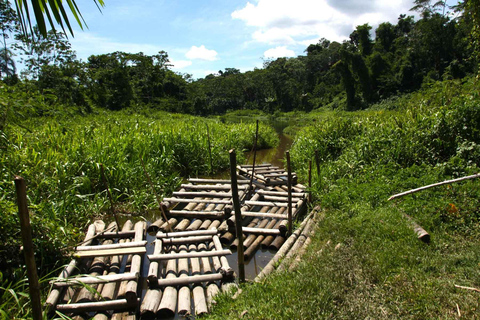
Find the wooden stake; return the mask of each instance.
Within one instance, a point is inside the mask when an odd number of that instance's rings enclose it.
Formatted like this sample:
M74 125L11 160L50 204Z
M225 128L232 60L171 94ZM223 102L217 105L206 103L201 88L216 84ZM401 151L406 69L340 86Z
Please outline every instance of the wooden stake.
M40 298L40 290L39 283L34 255L34 252L32 238L32 232L27 204L26 189L26 182L22 177L16 176L14 180L16 189L17 199L18 205L22 239L24 255L27 268L27 272L29 283L29 289L32 307L33 320L42 320L42 310Z
M259 120L256 120L256 131L255 135L253 148L254 154L253 159L252 170L251 179L250 177L249 192L250 194L253 193L252 187L253 183L253 178L255 171L256 153L257 144L258 134L259 124Z
M240 208L240 204L238 196L238 190L236 172L236 154L234 149L229 151L230 155L230 166L231 184L232 196L234 205L235 217L235 221L236 233L239 243L243 243L242 226L242 218ZM245 281L245 277L244 254L243 245L239 245L237 253L238 253L238 266L240 281L243 282Z
M288 215L288 234L292 234L292 230L293 226L292 227L293 222L292 215L292 179L291 170L290 155L289 151L286 151L287 163L287 170L288 174L287 185L288 191L287 189L288 195L288 207L287 211Z

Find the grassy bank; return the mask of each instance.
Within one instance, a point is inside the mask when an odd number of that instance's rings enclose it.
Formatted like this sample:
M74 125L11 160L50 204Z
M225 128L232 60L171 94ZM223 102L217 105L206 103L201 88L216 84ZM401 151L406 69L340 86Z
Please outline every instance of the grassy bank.
M469 181L440 187L388 202L388 197L401 191L477 172L480 160L480 105L478 84L468 81L438 83L420 92L387 102L370 110L352 113L338 113L330 112L319 114L315 125L306 127L298 133L291 153L296 172L305 179L309 160L314 160L314 151L318 150L320 160L320 172L314 172L313 191L317 202L322 206L324 218L318 225L312 243L299 267L293 271L273 275L263 283L244 286L242 294L234 301L224 295L210 319L238 318L246 311L242 319L357 319L361 318L384 319L449 319L478 317L480 308L478 292L456 288L455 285L480 288L480 253L478 246L480 239L480 189L478 181ZM430 246L420 242L409 226L405 214L409 215L432 235Z
M21 241L13 182L14 175L20 175L26 179L28 187L28 197L39 269L43 276L64 261L61 250L79 241L86 227L93 219L108 212L109 204L100 170L100 163L104 166L107 180L119 213L138 215L144 217L149 209L158 207L153 193L147 183L141 163L142 158L158 193L162 196L172 192L185 177L208 174L224 170L229 166L228 150L232 148L239 150L251 150L255 131L255 124L223 124L214 120L162 112L145 114L103 112L87 116L73 115L69 117L30 117L6 126L2 132L2 147L0 151L0 185L1 197L0 206L2 231L0 235L0 303L12 299L3 310L8 312L8 318L23 314L10 293L1 289L9 287L24 277L21 267L23 257L20 250ZM274 146L279 141L273 128L261 125L259 146L263 148ZM212 149L212 167L208 150L207 125ZM238 151L239 161L243 160L243 153Z

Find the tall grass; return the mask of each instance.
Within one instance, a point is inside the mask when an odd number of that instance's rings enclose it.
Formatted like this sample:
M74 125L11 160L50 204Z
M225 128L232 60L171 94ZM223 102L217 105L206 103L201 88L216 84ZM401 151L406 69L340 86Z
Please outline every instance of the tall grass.
M175 190L185 177L214 173L226 169L229 164L228 150L232 148L243 151L251 148L255 131L255 124L223 124L214 120L160 112L147 115L103 112L94 115L66 117L32 117L8 123L0 132L3 138L0 150L0 221L2 228L0 235L0 265L5 281L19 281L16 271L23 264L13 181L15 174L26 178L29 207L31 212L38 267L42 272L63 261L62 249L79 241L87 224L96 216L105 214L109 205L100 170L100 163L104 165L107 181L119 213L144 215L147 209L157 207L155 197L147 183L141 163L142 158L158 194L165 195ZM261 147L270 147L279 142L273 128L262 125L259 139ZM212 167L208 151L207 124L209 128L212 153ZM243 160L243 153L239 152L239 161Z
M298 132L290 154L296 171L306 182L308 162L315 159L315 149L320 154L319 172L313 171L313 196L322 207L325 218L318 224L312 244L297 270L277 274L262 283L243 287L243 293L235 300L223 296L215 312L208 318L288 319L457 319L461 313L463 318L475 319L480 309L480 301L476 292L454 288L456 284L479 288L480 186L478 181L469 181L428 190L390 202L388 197L401 191L477 172L480 164L480 103L478 82L468 80L463 83L451 81L439 82L419 92L385 102L369 110L349 113L327 112L309 114L316 122ZM409 215L432 235L432 243L428 246L417 240L404 214Z

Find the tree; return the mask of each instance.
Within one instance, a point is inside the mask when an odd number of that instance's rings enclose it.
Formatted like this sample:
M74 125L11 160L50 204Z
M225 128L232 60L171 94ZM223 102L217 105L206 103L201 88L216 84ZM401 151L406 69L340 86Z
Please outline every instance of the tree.
M47 20L51 29L55 31L55 23L59 24L65 34L67 28L72 36L74 35L68 16L68 12L71 13L82 30L83 30L83 25L87 26L75 1L75 0L21 0L15 0L16 8L19 18L20 25L24 35L35 37L37 36L34 29L34 25L37 25L39 32L43 37L47 37ZM99 9L105 5L103 0L93 0ZM35 24L30 15L30 2L35 18ZM63 4L67 3L68 7Z
M2 40L3 47L0 53L0 77L12 77L15 73L16 69L12 51L7 47L7 42L6 42L10 35L12 33L18 28L17 21L17 16L14 10L12 9L8 0L0 0L0 31Z
M41 36L39 29L35 27L32 31L36 34L36 39L20 34L16 34L16 39L21 41L14 46L27 57L22 58L22 61L27 68L25 75L35 79L37 78L41 68L47 65L56 65L56 66L73 61L76 57L75 53L71 48L71 44L66 38L65 34L54 30L50 30L45 37Z

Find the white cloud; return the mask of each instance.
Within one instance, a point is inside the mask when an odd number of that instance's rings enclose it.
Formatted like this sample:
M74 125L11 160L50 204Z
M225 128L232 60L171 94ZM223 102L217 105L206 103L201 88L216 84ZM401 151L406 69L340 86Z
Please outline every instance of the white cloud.
M251 35L254 40L263 43L288 46L295 44L301 45L310 39L318 39L323 37L333 41L341 41L347 38L357 25L368 23L373 26L386 21L396 23L399 13L407 13L412 4L412 0L372 0L368 1L350 0L298 0L294 1L286 0L258 0L252 3L248 2L244 8L235 11L231 14L232 18L244 21L247 26L255 27Z
M188 60L174 60L170 59L170 63L174 66L171 68L178 69L182 69L192 65L192 61Z
M199 46L201 47L192 46L188 52L184 55L189 59L195 59L211 61L217 60L217 51L213 50L206 49L204 45Z
M288 50L286 46L278 46L280 47L273 48L268 50L264 52L264 57L267 58L274 58L274 59L282 57L292 57L296 56L294 51L293 51L289 49Z
M95 55L111 53L116 51L120 51L130 53L135 53L142 52L148 55L153 55L165 49L159 46L148 44L118 42L108 38L98 36L93 33L87 32L77 32L70 40L72 47L77 53L77 57L85 60L91 55L95 54Z

